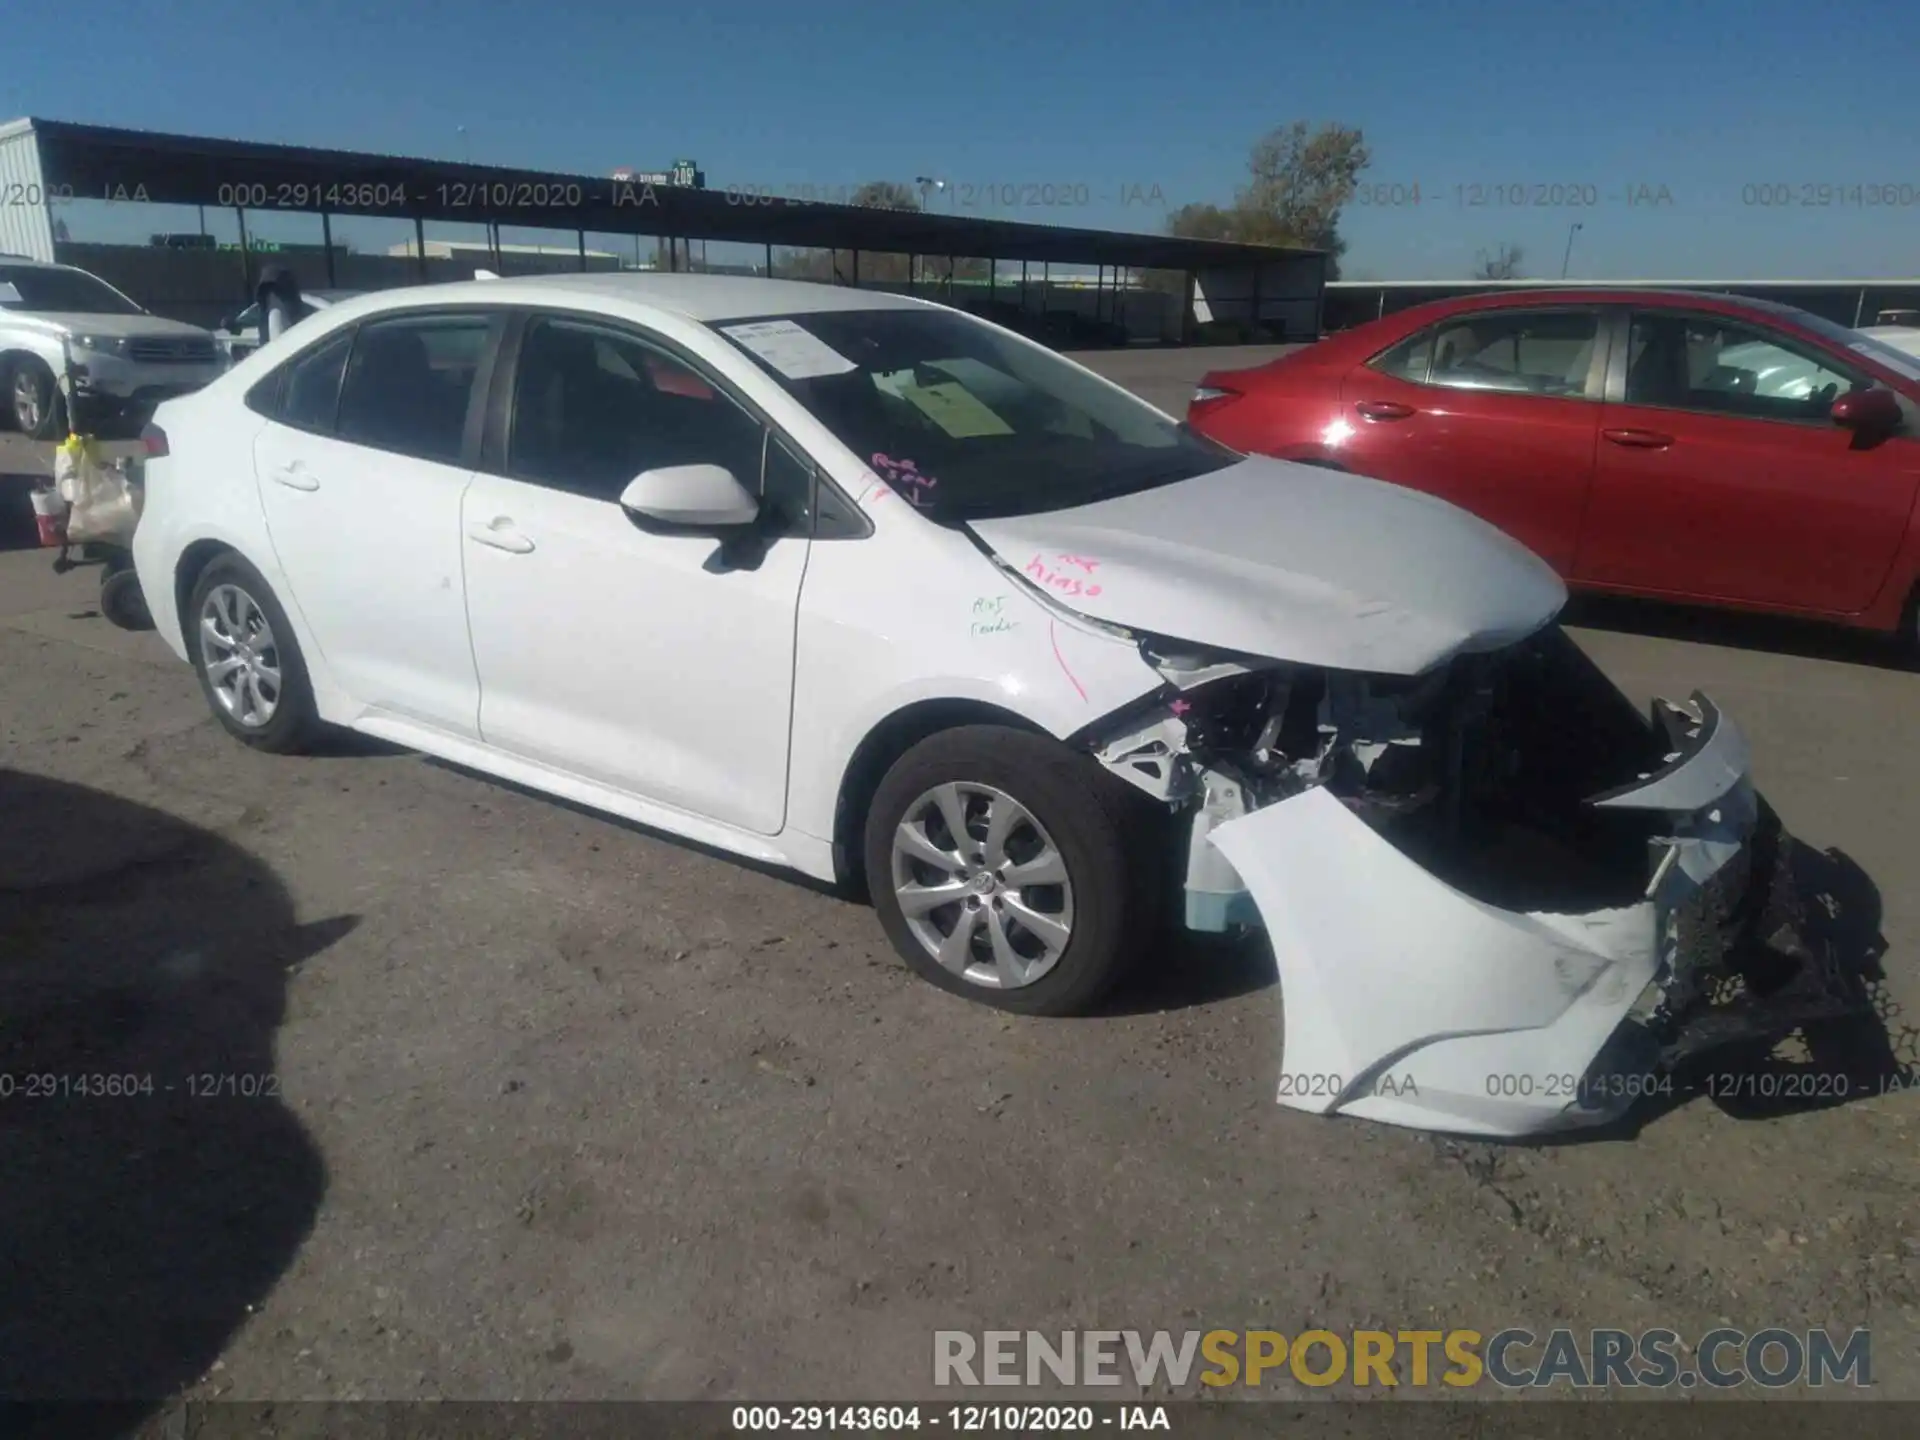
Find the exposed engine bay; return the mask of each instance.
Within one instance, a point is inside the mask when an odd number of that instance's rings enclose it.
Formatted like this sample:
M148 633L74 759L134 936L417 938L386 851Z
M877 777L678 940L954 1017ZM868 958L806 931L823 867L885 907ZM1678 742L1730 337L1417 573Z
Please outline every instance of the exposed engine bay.
M1202 931L1264 926L1274 943L1287 1019L1282 1104L1482 1134L1519 1134L1613 1119L1690 1054L1728 1040L1780 1034L1863 1004L1858 985L1831 974L1799 939L1783 857L1792 843L1750 787L1744 738L1703 696L1641 714L1555 624L1493 654L1465 654L1421 677L1373 676L1195 651L1176 642L1142 639L1142 654L1168 681L1160 692L1107 724L1092 744L1103 765L1191 821L1186 859L1186 924Z

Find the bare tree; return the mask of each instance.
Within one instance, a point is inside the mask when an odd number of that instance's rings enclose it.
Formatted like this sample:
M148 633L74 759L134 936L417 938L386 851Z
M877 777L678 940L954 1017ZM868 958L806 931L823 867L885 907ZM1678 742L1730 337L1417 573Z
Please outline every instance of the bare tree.
M865 183L858 188L851 199L850 204L864 207L918 212L923 208L920 200L911 187L897 181L882 180Z
M1248 161L1249 181L1227 207L1204 203L1183 206L1169 217L1169 233L1185 237L1222 239L1278 246L1297 246L1323 250L1329 255L1329 278L1338 274L1338 259L1347 247L1337 228L1341 212L1353 195L1359 175L1372 161L1361 129L1331 122L1317 127L1298 121L1271 131L1253 145Z
M1492 252L1481 250L1477 256L1477 267L1473 279L1491 281L1523 279L1522 269L1523 250L1518 244L1503 243Z

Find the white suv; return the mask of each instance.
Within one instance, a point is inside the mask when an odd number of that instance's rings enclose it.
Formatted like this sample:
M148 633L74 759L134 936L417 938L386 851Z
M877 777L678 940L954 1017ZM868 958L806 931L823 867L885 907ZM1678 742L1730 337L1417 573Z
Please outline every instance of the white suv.
M198 389L222 373L224 362L213 336L204 329L153 315L101 279L75 267L0 256L0 418L34 439L53 439L66 433L70 404L76 403L84 428L91 430L118 420L139 423L160 402Z

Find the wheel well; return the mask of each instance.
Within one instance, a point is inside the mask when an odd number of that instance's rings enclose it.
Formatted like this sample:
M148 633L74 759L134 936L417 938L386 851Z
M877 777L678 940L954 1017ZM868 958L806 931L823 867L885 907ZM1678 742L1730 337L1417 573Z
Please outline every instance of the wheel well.
M1048 733L1014 712L983 702L958 699L919 701L892 714L871 730L856 750L842 778L834 819L834 859L838 880L852 892L865 894L864 858L861 832L869 803L887 771L908 750L934 734L967 725L994 724L1038 734Z
M177 565L174 584L174 606L184 637L187 627L186 613L193 590L202 572L215 559L223 554L238 553L225 543L211 540L201 540L190 544L183 553Z

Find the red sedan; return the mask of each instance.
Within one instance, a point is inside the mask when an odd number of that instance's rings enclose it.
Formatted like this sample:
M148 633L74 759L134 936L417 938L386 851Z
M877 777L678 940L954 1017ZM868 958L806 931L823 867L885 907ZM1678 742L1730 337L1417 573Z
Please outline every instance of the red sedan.
M1207 374L1189 406L1190 424L1235 449L1340 468L1435 493L1497 524L1548 560L1574 588L1805 615L1915 636L1915 588L1920 579L1920 359L1806 312L1757 300L1694 293L1567 289L1480 295L1415 307L1331 337L1259 368Z

